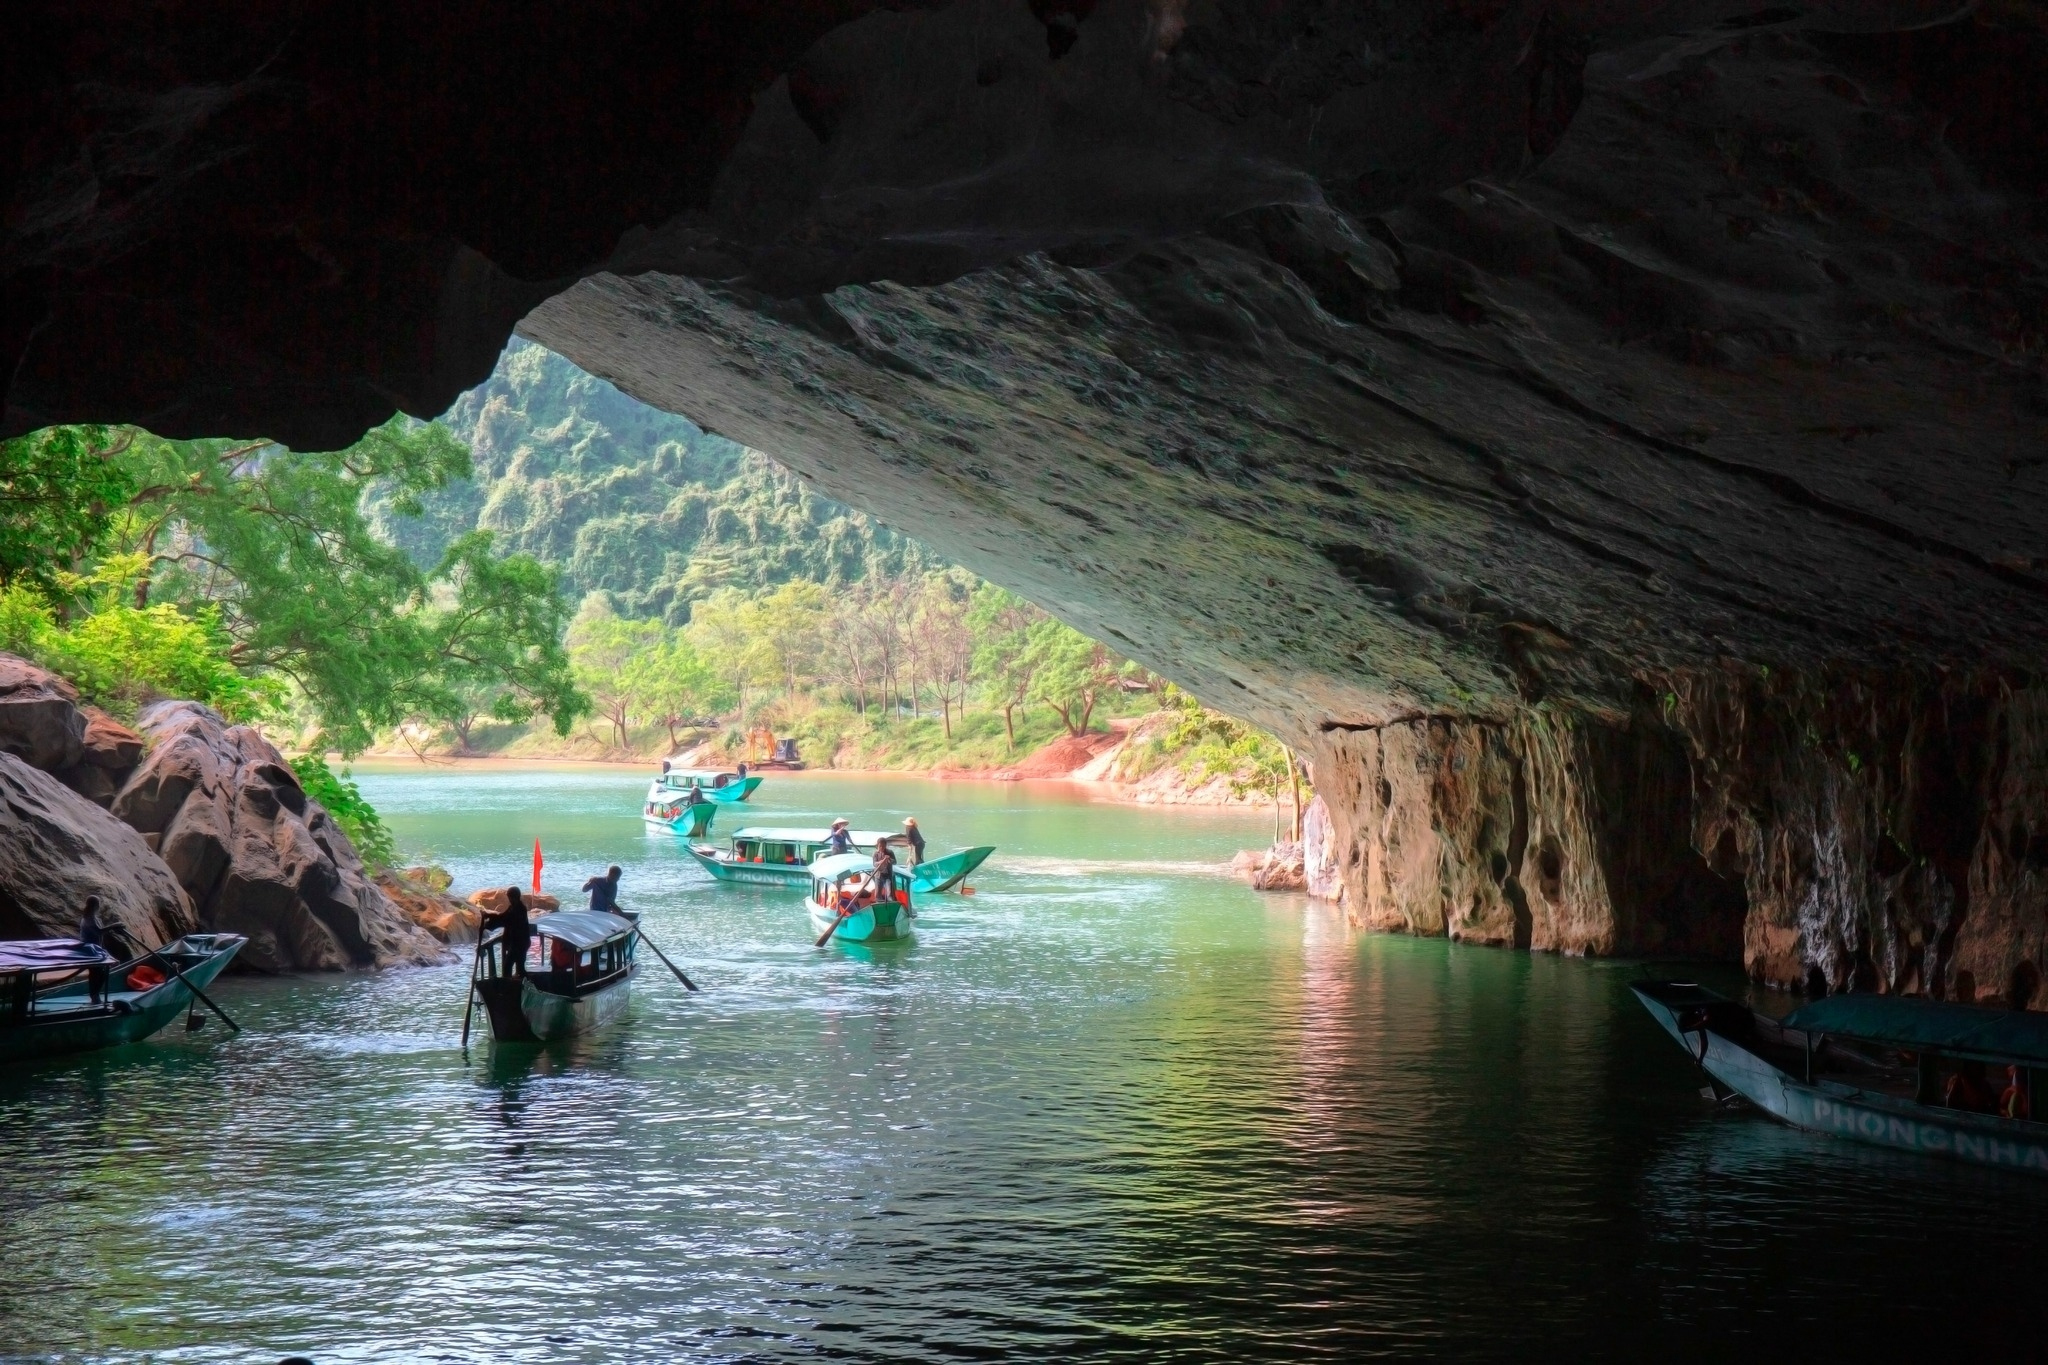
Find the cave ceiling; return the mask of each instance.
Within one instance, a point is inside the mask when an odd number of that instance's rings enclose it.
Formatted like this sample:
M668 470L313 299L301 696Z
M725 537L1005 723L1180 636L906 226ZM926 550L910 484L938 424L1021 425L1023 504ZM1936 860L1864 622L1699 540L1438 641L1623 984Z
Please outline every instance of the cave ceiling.
M2033 3L1604 3L1083 0L400 7L300 5L28 6L6 73L4 317L10 431L66 420L138 421L170 434L262 433L303 446L338 445L396 409L429 416L483 376L513 326L640 398L742 441L1228 706L1294 735L1421 714L1491 715L1543 696L1616 707L1641 677L1714 661L2038 668L2048 634L2048 240L2047 42Z

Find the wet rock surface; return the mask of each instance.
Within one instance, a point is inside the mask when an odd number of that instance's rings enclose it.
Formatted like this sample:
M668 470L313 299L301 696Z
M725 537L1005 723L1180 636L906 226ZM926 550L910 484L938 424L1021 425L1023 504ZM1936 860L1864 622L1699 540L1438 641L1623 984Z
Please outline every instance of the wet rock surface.
M439 960L439 946L408 920L370 880L352 844L323 808L308 800L279 752L250 727L229 726L213 711L194 702L162 702L143 711L139 726L152 747L113 801L112 813L142 833L191 897L202 926L249 936L242 958L255 970L274 971L384 966Z
M54 778L10 753L0 753L0 938L73 937L86 896L97 894L103 902L102 921L137 948L157 947L200 926L192 904L183 888L135 830Z

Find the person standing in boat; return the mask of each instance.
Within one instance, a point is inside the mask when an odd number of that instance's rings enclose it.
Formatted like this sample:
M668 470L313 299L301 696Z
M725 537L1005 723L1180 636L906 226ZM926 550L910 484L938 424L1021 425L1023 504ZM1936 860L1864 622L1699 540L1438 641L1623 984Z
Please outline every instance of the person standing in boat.
M77 941L84 946L105 950L106 931L99 918L102 907L102 900L97 894L86 897L76 935ZM102 964L87 969L89 999L92 1004L98 1004L105 994L109 970Z
M910 864L913 869L920 866L925 859L926 842L914 818L906 818L903 823L905 832L904 836L910 849Z
M617 892L622 873L620 866L611 864L606 874L588 879L581 888L589 897L588 909L594 913L618 914Z
M494 928L502 928L504 932L501 948L502 973L506 976L521 976L525 974L526 958L533 936L533 926L522 894L517 886L507 887L507 907L504 912L483 916L480 933L485 933Z
M885 837L876 841L873 858L872 884L876 900L893 899L896 894L894 878L896 861Z
M846 819L840 818L832 822L827 842L827 850L829 854L836 855L852 853L853 847Z

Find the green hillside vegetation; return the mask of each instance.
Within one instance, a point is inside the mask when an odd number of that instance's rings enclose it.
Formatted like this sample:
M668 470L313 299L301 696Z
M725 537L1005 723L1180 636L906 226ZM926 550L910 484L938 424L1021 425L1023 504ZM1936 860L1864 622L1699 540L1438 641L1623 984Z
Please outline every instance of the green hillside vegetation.
M866 515L820 496L762 455L633 399L540 346L514 339L487 383L463 396L441 421L471 452L472 476L418 497L420 516L399 515L389 504L373 503L372 516L382 532L422 564L433 563L456 537L476 530L490 531L502 551L529 555L558 569L572 601L601 590L621 615L684 625L694 603L725 587L754 593L797 578L836 588L872 576L895 576L944 566L931 552Z

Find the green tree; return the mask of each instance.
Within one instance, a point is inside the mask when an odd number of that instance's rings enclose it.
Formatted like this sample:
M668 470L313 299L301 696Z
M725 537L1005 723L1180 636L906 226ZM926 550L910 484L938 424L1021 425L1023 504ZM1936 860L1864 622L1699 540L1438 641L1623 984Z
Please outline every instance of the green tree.
M238 669L285 676L322 727L324 744L352 754L367 746L377 730L420 715L444 719L463 712L462 690L497 685L552 718L561 733L588 705L576 688L559 638L568 614L552 571L523 556L499 557L485 531L457 537L425 571L373 529L362 510L367 491L379 488L398 514L418 509L420 497L468 473L468 453L441 427L396 419L344 451L301 453L263 442L170 441L139 434L127 452L137 485L118 534L149 566L134 587L138 609L156 598L216 611Z
M1033 626L1049 617L1029 601L996 585L984 582L974 592L967 618L976 643L972 663L974 676L982 682L985 699L1003 713L1008 750L1016 751L1014 712L1030 702L1036 663L1030 651L1030 632Z
M1032 673L1029 696L1053 710L1071 736L1086 734L1094 709L1106 689L1115 685L1118 674L1117 661L1106 647L1050 616L1029 628L1026 654Z
M696 717L724 709L735 702L735 695L684 635L670 631L663 642L636 655L628 665L626 684L639 709L667 729L671 752L681 748L680 728Z
M598 712L612 727L614 744L622 749L630 745L630 718L639 700L644 669L638 665L643 656L661 649L665 632L660 622L619 618L605 593L590 593L568 630L567 645L577 683L590 695Z
M132 431L113 433L105 426L68 426L49 428L0 443L0 586L27 585L53 601L63 596L59 574L80 572L106 541L135 491L135 477L122 458L133 439Z
M778 661L768 635L760 604L738 590L727 588L715 593L693 607L689 637L705 661L731 688L739 708L740 729L747 729L752 692L777 677Z

